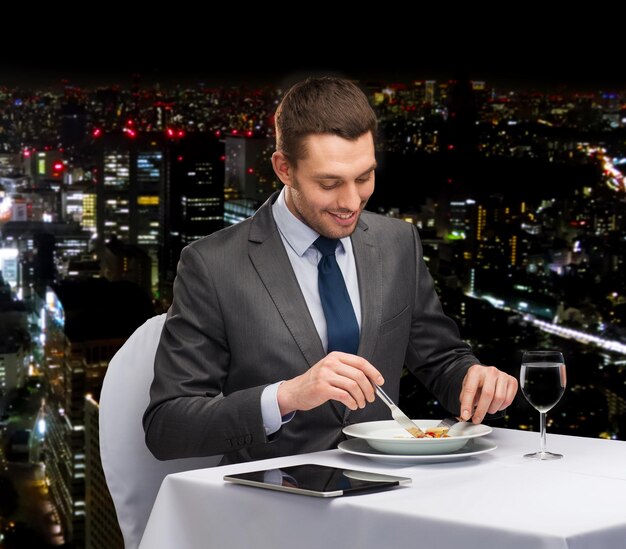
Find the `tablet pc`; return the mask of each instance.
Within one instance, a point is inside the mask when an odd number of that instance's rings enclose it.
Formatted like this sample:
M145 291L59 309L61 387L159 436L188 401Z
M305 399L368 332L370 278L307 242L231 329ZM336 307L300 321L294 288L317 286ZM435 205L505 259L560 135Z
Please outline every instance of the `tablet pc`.
M388 489L396 486L410 484L412 479L408 477L402 477L314 464L292 466L226 475L222 478L226 481L251 486L318 497L334 497Z

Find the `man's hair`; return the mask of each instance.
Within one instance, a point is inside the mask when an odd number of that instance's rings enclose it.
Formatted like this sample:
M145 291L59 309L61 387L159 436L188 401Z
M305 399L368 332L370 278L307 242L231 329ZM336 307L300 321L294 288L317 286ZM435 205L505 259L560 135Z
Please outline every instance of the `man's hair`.
M275 113L276 137L276 149L284 154L292 164L305 157L307 153L304 142L305 138L312 134L331 134L350 140L355 140L370 131L376 140L377 121L376 116L364 92L355 84L349 80L326 76L325 77L309 78L294 85L286 92Z

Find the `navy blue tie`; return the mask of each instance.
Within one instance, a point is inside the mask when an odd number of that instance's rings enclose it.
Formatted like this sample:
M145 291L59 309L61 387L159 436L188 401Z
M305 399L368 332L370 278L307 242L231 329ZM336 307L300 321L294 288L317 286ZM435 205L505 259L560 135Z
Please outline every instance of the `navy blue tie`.
M338 240L321 236L313 243L323 255L318 264L318 281L319 291L322 307L325 315L327 326L328 352L339 351L356 354L359 346L359 328L356 317L344 279L336 260L335 253Z

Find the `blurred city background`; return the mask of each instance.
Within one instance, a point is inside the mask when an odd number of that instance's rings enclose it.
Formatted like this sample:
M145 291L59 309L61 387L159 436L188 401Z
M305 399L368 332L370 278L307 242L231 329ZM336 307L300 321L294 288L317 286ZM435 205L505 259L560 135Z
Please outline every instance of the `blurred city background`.
M288 79L267 83L201 79L154 81L138 73L123 79L80 84L68 78L48 87L24 81L0 86L0 547L118 548L123 546L100 466L97 422L99 393L109 359L143 321L168 309L180 250L189 242L247 218L279 187L269 163L274 144L272 116ZM626 440L626 201L626 88L593 82L537 85L475 78L461 71L448 76L405 71L396 77L359 71L355 77L368 95L380 119L377 188L367 208L418 226L427 262L445 308L483 363L495 365L518 377L522 352L527 349L561 349L566 357L568 386L560 403L548 414L548 432ZM410 375L403 378L401 405L412 418L448 415ZM539 415L520 394L505 416L492 425L537 431Z

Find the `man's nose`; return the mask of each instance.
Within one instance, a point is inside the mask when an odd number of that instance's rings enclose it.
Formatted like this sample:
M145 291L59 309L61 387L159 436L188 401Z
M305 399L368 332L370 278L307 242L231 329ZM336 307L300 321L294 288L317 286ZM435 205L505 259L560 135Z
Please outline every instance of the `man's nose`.
M341 192L338 199L338 206L343 209L351 211L355 211L360 207L361 201L361 197L358 191L356 183L352 182L346 184L342 186Z

